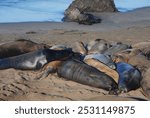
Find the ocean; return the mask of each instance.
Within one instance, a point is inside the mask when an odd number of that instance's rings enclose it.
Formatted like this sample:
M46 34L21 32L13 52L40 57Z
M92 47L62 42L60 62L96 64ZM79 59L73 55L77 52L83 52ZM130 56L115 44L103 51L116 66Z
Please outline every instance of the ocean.
M48 21L61 22L62 17L63 19L63 14L65 10L73 0L0 0L0 23L17 22L27 22L38 21L36 22ZM120 10L118 11L124 12L138 8L149 6L150 6L150 0L115 0L116 7Z

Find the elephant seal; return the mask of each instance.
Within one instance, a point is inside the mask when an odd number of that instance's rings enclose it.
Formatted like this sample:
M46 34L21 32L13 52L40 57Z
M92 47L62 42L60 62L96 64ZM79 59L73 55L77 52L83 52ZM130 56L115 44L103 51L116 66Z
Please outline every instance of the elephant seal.
M104 51L105 51L110 47L109 43L105 40L103 39L96 39L93 41L91 41L87 44L88 54L99 53L104 53Z
M137 49L128 49L123 51L122 51L118 53L114 56L113 61L117 63L118 62L125 62L132 65L137 68L139 69L142 74L143 75L146 70L150 67L150 62L145 56L141 50Z
M148 69L147 70L143 76L143 78L141 82L141 87L145 96L150 99L150 68Z
M132 65L129 64L124 62L120 62L116 64L117 66L117 71L119 75L118 87L121 92L127 92L131 90L134 90L140 87L140 82L142 78L140 71L132 66Z
M97 69L102 72L103 72L107 75L108 75L113 78L117 83L119 79L119 74L116 72L117 71L109 67L103 63L95 59L88 59L84 61L85 63Z
M124 62L128 63L129 60L133 57L139 55L143 55L142 51L138 49L128 49L121 51L115 54L115 56L114 54L112 58L113 60L113 61L117 63L118 62Z
M44 49L40 49L40 50L32 52L31 52L17 56L5 58L6 59L0 59L0 69L6 69L11 68L25 70L36 70L40 69L46 64L52 61L58 60L62 60L66 58L68 58L68 57L73 55L73 52L72 51L64 50L58 50Z
M108 66L108 67L112 69L116 69L115 63L113 62L110 56L102 54L88 54L90 55L86 55L84 59L85 62L87 59L95 59L103 63Z
M72 51L72 48L67 47L64 45L54 45L50 47L50 49L55 50L68 50Z
M127 49L131 48L129 45L120 43L116 43L118 44L112 45L113 46L109 48L103 53L106 55L110 55L112 57L114 57L112 56L119 52Z
M150 59L150 41L146 41L148 42L143 42L137 43L131 46L136 49L140 49L145 55L148 59L149 61Z
M113 92L115 95L117 88L117 83L109 76L102 72L101 72L95 68L92 67L78 60L72 59L70 61L70 59L66 61L65 61L59 66L57 70L58 76L62 77L68 80L70 80L86 85L103 89L110 91L111 94Z
M86 47L83 42L79 41L80 42L76 42L75 45L75 52L77 52L83 55L86 55L88 51L86 48Z
M21 39L17 40L1 44L0 45L0 59L1 59L5 58L19 55L34 51L41 49L49 48L51 46L49 46L45 44L40 44L33 42L29 40L24 39Z

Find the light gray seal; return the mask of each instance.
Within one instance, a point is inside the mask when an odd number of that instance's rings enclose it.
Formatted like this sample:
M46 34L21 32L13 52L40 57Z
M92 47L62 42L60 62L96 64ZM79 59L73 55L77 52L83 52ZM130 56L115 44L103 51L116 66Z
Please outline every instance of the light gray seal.
M73 52L72 51L64 50L58 50L44 49L40 49L40 50L32 52L31 52L17 56L5 58L4 59L0 59L0 69L6 69L11 68L25 70L36 70L40 69L46 64L52 61L58 60L62 60L68 57L73 55Z

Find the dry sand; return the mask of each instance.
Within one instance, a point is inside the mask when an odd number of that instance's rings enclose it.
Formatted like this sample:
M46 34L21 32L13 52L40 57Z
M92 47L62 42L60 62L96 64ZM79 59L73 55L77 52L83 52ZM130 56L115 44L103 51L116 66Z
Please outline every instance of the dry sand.
M49 44L50 45L60 44L64 44L70 47L74 47L74 42L78 41L82 41L85 43L89 41L94 40L97 38L101 38L109 41L114 42L118 41L129 44L146 41L150 41L150 8L144 8L140 9L125 13L107 13L95 14L103 19L102 23L98 24L95 24L91 26L80 25L76 23L68 22L70 23L43 22L18 23L6 23L0 24L0 41L1 43L18 39L28 39L36 42ZM117 100L121 101L132 100L148 100L143 94L141 88L137 90L124 94L120 94L119 96L112 96L108 95L108 91L84 85L79 84L75 82L69 81L58 77L57 74L51 74L47 77L41 80L35 80L34 78L40 75L41 71L23 71L12 69L8 69L4 70L0 70L0 100Z

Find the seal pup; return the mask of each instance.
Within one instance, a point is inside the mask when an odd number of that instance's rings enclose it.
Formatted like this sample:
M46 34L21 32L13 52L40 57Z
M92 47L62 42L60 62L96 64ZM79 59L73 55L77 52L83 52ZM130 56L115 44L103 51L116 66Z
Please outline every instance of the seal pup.
M41 69L44 65L52 61L59 60L63 60L63 59L73 55L73 52L66 50L58 50L44 49L40 49L40 50L32 52L31 52L17 56L5 58L6 59L0 59L0 69L6 69L11 68L25 70L37 70Z
M100 71L95 68L92 67L78 60L73 59L69 60L71 59L65 61L58 67L57 72L59 77L62 77L68 80L70 80L86 85L103 89L110 91L110 93L116 93L117 88L117 84L111 77Z
M109 55L109 56L113 57L113 55L114 55L118 52L131 48L132 47L126 44L123 44L119 42L120 43L118 43L114 45L111 46L113 47L108 48L104 53L105 55Z
M116 70L113 69L109 67L103 63L95 59L88 59L84 61L85 63L97 69L102 72L103 72L107 75L108 75L113 78L117 83L119 79L119 75Z
M88 54L99 53L104 53L104 51L105 51L110 47L109 43L105 40L103 39L96 39L93 41L91 41L87 44Z
M19 39L17 40L1 44L0 45L0 59L1 59L5 58L19 55L34 51L41 49L49 48L51 46L49 46L45 44L40 44L33 42L29 40L23 39Z
M116 69L116 65L115 64L111 58L111 57L107 55L101 54L95 53L97 54L92 54L86 55L83 61L86 61L88 59L95 59L103 63L108 66L108 67L112 69Z
M140 87L140 82L142 78L141 74L139 70L135 68L131 65L127 63L123 62L120 62L116 64L117 66L117 71L119 75L118 87L121 93L122 92L127 92L131 90L134 90Z

